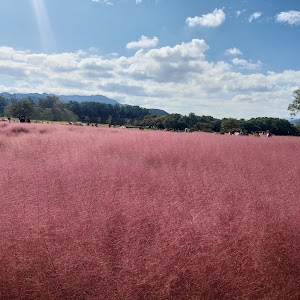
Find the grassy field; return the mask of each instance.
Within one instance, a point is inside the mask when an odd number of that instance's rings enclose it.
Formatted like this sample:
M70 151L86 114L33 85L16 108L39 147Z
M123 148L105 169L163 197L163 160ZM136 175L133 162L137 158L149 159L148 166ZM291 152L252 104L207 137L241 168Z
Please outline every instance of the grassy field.
M44 124L10 124L2 122L0 126L0 292L0 299L123 299L127 300L178 299L300 299L300 162L299 157L300 139L296 137L274 137L270 138L199 133L177 133L158 131L134 131L123 129Z

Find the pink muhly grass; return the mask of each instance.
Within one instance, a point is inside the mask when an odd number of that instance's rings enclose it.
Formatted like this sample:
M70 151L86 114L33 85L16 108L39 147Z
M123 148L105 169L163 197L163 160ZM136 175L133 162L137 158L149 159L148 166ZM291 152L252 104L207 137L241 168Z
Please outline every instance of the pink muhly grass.
M39 124L11 124L0 128L0 228L2 236L0 240L0 299L203 299L300 299L300 184L299 138L285 137L262 138L226 136L201 133L177 133Z

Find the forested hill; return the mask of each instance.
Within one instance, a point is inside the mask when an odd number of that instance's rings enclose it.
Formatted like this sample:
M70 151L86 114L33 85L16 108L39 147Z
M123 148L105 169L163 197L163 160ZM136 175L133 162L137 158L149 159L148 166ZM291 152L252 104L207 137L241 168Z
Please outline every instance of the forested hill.
M0 116L19 118L21 115L31 119L50 121L66 121L73 122L77 121L89 123L105 123L113 125L137 125L138 121L142 120L145 116L150 115L160 116L169 114L161 110L157 109L151 110L137 106L116 104L109 104L93 101L85 101L81 102L77 101L72 101L64 102L58 97L44 94L37 98L39 94L33 94L26 98L17 99L17 95L10 98L5 94L0 95Z
M161 116L165 116L169 114L165 111L160 109L148 109L149 113L152 115Z
M80 102L96 102L108 104L120 104L118 101L114 100L102 95L92 95L88 96L80 95L55 95L63 102L75 101ZM45 98L48 96L54 96L53 94L49 94L45 93L42 94L36 93L20 94L22 93L13 94L7 93L3 92L5 93L0 93L0 97L1 96L7 99L13 99L15 98L16 100L27 99L29 98L35 102L36 102L41 98Z
M102 95L91 95L87 96L81 95L58 95L43 93L44 94L34 93L30 93L24 94L20 93L12 94L5 92L1 93L0 92L0 97L2 97L8 100L15 99L15 100L30 99L34 102L36 103L40 100L38 99L43 99L49 97L58 97L60 101L64 102L65 103L72 101L81 102L79 103L86 102L90 102L107 104L116 105L122 105L127 106L126 104L122 104L115 100ZM152 109L148 109L148 110L150 114L160 116L167 115L169 114L165 111L160 109L154 108L150 108Z

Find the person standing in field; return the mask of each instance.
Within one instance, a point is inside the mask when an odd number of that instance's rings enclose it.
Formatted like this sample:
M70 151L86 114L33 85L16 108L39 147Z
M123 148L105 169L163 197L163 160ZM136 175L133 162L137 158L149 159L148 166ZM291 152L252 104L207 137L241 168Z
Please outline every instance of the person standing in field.
M21 115L19 118L20 123L25 123L26 121L25 116Z

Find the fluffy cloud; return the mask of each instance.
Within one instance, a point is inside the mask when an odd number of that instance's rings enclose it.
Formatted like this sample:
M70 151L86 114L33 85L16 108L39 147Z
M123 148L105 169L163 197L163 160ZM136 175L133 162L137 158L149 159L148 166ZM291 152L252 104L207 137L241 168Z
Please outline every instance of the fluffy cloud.
M138 48L139 49L152 48L156 47L159 42L159 39L156 37L150 38L146 36L142 35L140 39L137 41L129 42L126 46L127 49L134 49Z
M288 116L287 107L291 100L293 90L298 87L300 80L300 71L287 70L281 73L269 72L264 74L258 71L262 64L258 62L254 63L243 59L235 58L229 63L221 61L213 62L208 60L205 55L209 48L204 40L196 39L189 42L176 45L172 47L163 47L147 50L138 50L134 55L126 56L98 56L94 52L82 51L53 54L33 53L29 51L22 51L7 47L0 47L0 72L1 90L13 93L22 92L44 92L58 94L102 94L125 103L147 107L155 107L164 109L170 112L176 112L187 114L192 111L198 114L212 115L216 117L241 117L248 118L258 116L272 116L281 117Z
M255 20L256 20L262 16L262 13L260 12L256 12L254 13L251 15L250 15L249 19L248 19L250 23Z
M232 62L235 66L239 66L241 68L249 70L257 70L261 68L262 64L260 61L259 61L255 63L250 62L244 59L234 58L232 61Z
M287 12L282 12L276 15L276 21L280 23L287 23L290 25L299 25L300 23L300 11L285 11Z
M215 27L219 26L224 22L226 18L225 14L222 9L216 9L211 13L207 14L200 17L196 16L197 17L188 17L186 20L186 24L190 27L200 26L207 27Z
M127 74L133 78L140 80L154 80L158 82L177 82L186 81L188 78L187 74L198 73L204 72L212 66L206 61L204 61L205 55L205 51L208 50L208 45L202 40L195 39L188 43L182 43L181 45L177 45L173 47L164 47L157 49L152 49L147 52L140 50L129 60L130 64L126 70Z
M226 55L231 55L235 56L239 55L243 55L243 53L237 48L229 48L231 49L227 49L225 52Z

